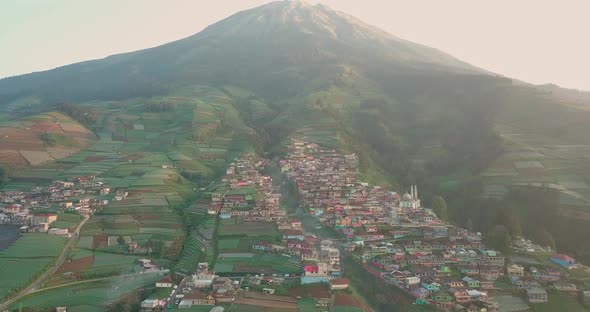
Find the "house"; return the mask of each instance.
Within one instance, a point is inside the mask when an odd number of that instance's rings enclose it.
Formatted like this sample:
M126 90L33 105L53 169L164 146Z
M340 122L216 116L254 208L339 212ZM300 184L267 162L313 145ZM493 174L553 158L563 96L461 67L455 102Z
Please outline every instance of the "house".
M173 285L172 280L170 276L166 276L156 282L156 287L159 288L169 288L173 287Z
M268 242L257 242L252 245L252 249L257 250L264 251L268 251L272 250L272 244Z
M557 255L553 255L550 259L552 262L557 264L565 268L571 268L576 266L576 262L575 259L563 254L555 254Z
M430 292L435 292L440 290L441 289L441 285L440 284L428 279L428 280L423 281L421 285Z
M480 283L480 288L483 289L493 289L495 288L494 283L494 281L490 280L481 280Z
M544 289L540 288L532 288L526 290L527 295L529 303L542 303L547 302L547 293Z
M553 288L557 289L556 290L568 292L577 292L577 286L574 284L566 282L555 282L557 283L553 283Z
M427 298L429 296L430 292L426 289L422 287L415 289L412 293L416 298L421 299Z
M406 287L408 287L409 288L420 284L420 278L415 276L409 276L411 277L406 277L404 280Z
M32 221L35 225L39 224L44 223L50 224L57 220L57 215L55 214L35 214Z
M464 285L463 281L453 280L449 281L445 284L450 288L455 288L455 289L459 288L463 288L464 286Z
M442 302L440 303L447 302L452 302L453 298L449 292L442 290L436 292L431 295L431 299L437 302Z
M539 277L542 281L551 282L555 282L561 280L562 274L561 276L561 272L556 270L543 270L542 272L541 270Z
M471 301L471 297L467 290L457 290L453 294L457 303L464 303L469 302Z
M65 236L69 236L69 230L67 229L56 228L52 228L47 231L47 234L52 235L58 235Z
M303 241L305 240L305 236L302 231L298 230L284 230L282 235L283 239L288 240L298 240Z
M144 312L148 312L153 311L160 306L160 303L158 299L147 299L141 302L141 311Z
M478 288L480 287L480 283L479 281L468 276L467 276L462 279L465 286L465 287L472 288Z
M506 271L506 275L509 277L523 277L525 273L525 270L523 266L516 264L512 264L509 266L507 266Z
M480 277L487 280L495 280L499 278L500 270L497 268L493 266L480 266L479 270L480 272Z
M210 272L206 269L204 269L191 276L191 281L190 281L194 287L199 288L210 288L213 283L214 277L215 279L215 274L212 272Z
M348 279L344 278L338 278L330 280L330 289L333 290L343 290L348 288L350 283L350 282Z
M227 286L227 285L217 289L214 293L215 302L218 304L223 304L232 303L235 299L236 294L236 290L231 285Z
M481 292L477 290L467 290L468 295L469 294L471 302L472 301L487 301L487 292Z
M215 305L215 298L208 292L203 291L199 289L193 289L191 292L185 295L179 305L179 308L189 308L194 305Z

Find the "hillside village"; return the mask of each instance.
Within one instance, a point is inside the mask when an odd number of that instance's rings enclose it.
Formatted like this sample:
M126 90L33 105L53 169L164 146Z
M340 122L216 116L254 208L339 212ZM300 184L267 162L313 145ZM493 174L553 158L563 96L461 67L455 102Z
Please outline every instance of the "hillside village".
M278 162L280 169L296 187L300 202L308 213L324 226L339 234L340 240L326 239L306 231L301 220L287 213L281 205L281 193L272 182L272 178L261 173L271 162L259 158L253 154L244 155L231 164L222 180L224 186L213 191L207 209L208 214L218 216L220 221L230 224L240 221L243 226L271 224L280 232L278 239L257 239L238 254L220 253L213 271L206 262L199 264L199 269L179 283L176 302L179 308L188 308L201 305L245 304L268 308L296 309L298 300L311 300L310 311L333 310L341 302L356 301L346 290L351 282L342 271L340 263L342 253L350 255L371 274L413 298L417 304L430 305L442 310L465 311L498 311L500 307L495 297L507 293L519 293L526 302L535 304L548 302L548 291L558 291L570 294L578 294L576 285L568 281L568 269L576 266L575 260L565 255L555 254L549 259L555 266L527 266L512 262L509 257L485 245L481 234L473 233L440 220L432 210L422 206L416 185L403 195L359 181L358 158L354 155L345 155L299 139L291 139L289 147L289 154ZM253 266L247 258L256 255L280 255L301 264L299 272L284 275L269 262L270 268ZM296 301L293 296L301 286L310 287L311 291ZM154 298L144 301L145 311L153 311ZM237 257L231 270L225 269L225 261L233 257ZM357 301L349 306L363 311L361 303ZM158 302L161 307L175 299Z
M103 182L96 181L94 176L83 176L65 181L56 181L47 187L35 187L28 191L14 191L0 192L0 223L21 224L21 232L44 232L51 234L67 236L71 234L69 228L61 228L54 225L59 213L69 213L84 216L91 216L99 209L113 200L123 200L126 196L126 192L122 190L111 193L111 188Z
M186 271L175 269L154 284L156 291L141 303L142 312L201 307L255 306L267 309L318 311L337 310L340 306L352 311L371 311L347 289L353 284L341 267L341 257L350 257L374 277L400 291L420 305L426 305L449 311L499 311L500 305L496 299L506 293L517 294L530 304L542 304L549 300L548 292L554 291L590 297L587 291L580 292L577 285L568 280L568 270L577 266L575 259L562 254L555 254L548 259L555 265L524 265L511 261L509 257L485 245L482 236L444 222L430 209L423 207L417 186L411 186L405 195L362 182L360 178L358 157L353 154L346 155L294 137L289 143L286 157L274 162L248 152L230 163L219 183L206 190L204 198L193 206L206 220L192 230L191 237L201 246L192 270ZM37 187L27 191L0 192L2 222L21 224L23 231L71 236L70 229L55 226L59 215L67 214L89 216L111 202L124 202L128 194L124 189L113 190L107 185L91 176L53 182L49 187ZM273 166L294 186L300 206L316 222L313 230L286 208L281 187L266 171ZM107 245L128 245L127 253L148 256L137 260L142 273L168 271L150 257L150 250L145 250L129 238L102 235ZM316 230L325 228L337 235L338 239L321 236Z
M359 181L358 160L355 155L343 155L333 150L323 149L319 145L295 138L290 141L290 154L280 162L282 171L286 173L296 186L306 208L325 225L339 232L346 242L342 246L344 250L352 253L363 266L377 277L413 296L418 304L432 304L444 310L471 311L495 311L499 306L493 299L500 278L508 280L514 289L521 289L524 296L529 303L542 303L548 300L547 289L577 293L576 285L567 281L567 270L576 266L576 261L567 255L557 254L549 257L554 266L534 267L511 263L505 255L484 245L481 234L471 232L444 222L430 209L422 207L418 194L418 186L412 186L409 192L402 195Z

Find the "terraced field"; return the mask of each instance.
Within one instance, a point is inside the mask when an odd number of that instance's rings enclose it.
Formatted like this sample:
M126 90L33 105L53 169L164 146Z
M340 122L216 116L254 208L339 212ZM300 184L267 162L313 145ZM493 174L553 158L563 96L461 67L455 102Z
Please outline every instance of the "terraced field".
M21 168L38 165L51 161L64 158L76 153L90 145L97 138L94 134L71 118L63 114L52 112L28 117L16 120L10 118L5 121L0 120L0 164L16 168Z
M103 197L111 202L96 213L81 230L79 242L70 256L70 261L47 283L53 286L100 276L133 273L140 269L136 259L147 256L162 265L174 268L181 273L188 274L195 270L199 262L215 263L216 253L214 246L186 233L192 223L211 236L215 231L215 219L202 214L183 211L198 195L196 189L223 173L229 161L241 153L251 148L243 137L252 131L240 119L230 98L223 92L212 88L198 86L179 90L176 94L169 96L118 101L80 103L80 107L93 110L98 116L95 127L98 137L87 135L92 144L80 141L75 151L58 150L62 145L51 146L52 150L37 142L36 148L23 149L32 152L18 153L24 162L38 164L15 173L8 189L25 189L52 181L90 175L110 186L112 193ZM55 128L56 120L60 119L64 133L83 131L58 114L50 113L38 118L36 127L42 130L50 126ZM95 303L106 302L105 296L84 296L85 289L74 289L79 294L71 306L102 308ZM16 265L39 269L50 258L41 260L25 259ZM76 220L70 215L60 215L55 227L71 227ZM109 286L97 283L94 291L110 293ZM121 200L114 200L114 193L119 190L127 192L128 196ZM24 307L44 297L41 293L26 300ZM6 291L17 284L6 283L2 290ZM128 242L137 243L138 249L129 249ZM5 127L22 126L18 125L0 125L0 131ZM124 238L125 244L119 245L119 237ZM73 143L58 139L59 144ZM116 296L108 294L109 300Z
M265 274L271 274L275 273L284 274L296 274L300 273L302 268L301 263L298 259L292 258L285 256L266 253L241 253L237 254L220 254L215 265L215 271L220 274L242 273Z

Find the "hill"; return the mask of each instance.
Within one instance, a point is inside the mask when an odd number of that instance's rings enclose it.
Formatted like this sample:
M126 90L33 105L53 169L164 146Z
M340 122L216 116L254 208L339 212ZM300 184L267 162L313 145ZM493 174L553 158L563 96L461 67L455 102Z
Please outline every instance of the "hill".
M52 112L32 116L12 121L0 123L0 166L16 168L39 165L46 162L65 158L89 146L97 137L89 130L70 117L61 113Z
M33 112L53 109L67 102L86 108L96 109L104 116L116 109L121 116L90 121L87 126L121 141L148 140L138 150L157 147L176 153L175 141L163 133L141 134L134 124L156 125L155 130L176 132L190 129L191 135L182 137L186 150L191 143L212 144L220 139L245 140L260 151L280 154L282 141L296 133L329 146L356 152L360 155L366 179L390 184L398 188L415 183L421 184L426 203L433 194L443 195L449 203L452 217L459 223L472 223L481 231L491 230L507 213L518 219L525 233L545 241L548 232L555 237L558 247L590 260L590 249L571 233L588 233L590 190L586 151L590 150L590 138L587 134L590 113L583 97L564 89L533 86L499 76L463 62L443 52L398 38L323 5L312 5L298 1L279 1L235 14L190 37L154 48L66 66L52 70L0 80L0 108L8 114ZM183 101L183 110L194 112L194 122L178 122L177 118L189 118L181 114L168 114L170 118L153 119L149 112L166 113L170 99ZM530 195L541 189L556 196L540 211L534 211L538 203L521 194L523 188ZM212 170L193 163L185 169L210 174ZM563 231L567 222L573 222L576 231ZM205 158L200 147L198 157ZM527 217L532 212L538 219Z

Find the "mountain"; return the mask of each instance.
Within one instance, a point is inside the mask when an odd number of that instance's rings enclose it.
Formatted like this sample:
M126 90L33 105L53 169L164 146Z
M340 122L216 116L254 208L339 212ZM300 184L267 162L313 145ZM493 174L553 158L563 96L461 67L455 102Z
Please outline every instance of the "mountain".
M521 83L473 66L435 49L401 39L325 6L296 1L279 1L235 14L190 37L153 48L66 66L52 70L0 80L0 119L55 109L63 103L79 104L86 108L105 110L128 105L134 109L137 102L189 97L199 103L223 98L224 107L207 111L219 118L196 134L194 140L211 139L219 129L245 134L261 152L280 153L283 140L295 133L329 146L359 153L366 180L399 188L415 183L421 184L426 204L431 194L443 195L449 203L451 217L458 223L472 223L481 231L488 231L508 217L521 223L523 232L543 242L555 240L558 248L577 252L577 256L590 260L590 248L575 236L589 234L590 171L587 165L590 138L587 134L590 115L585 97L570 98L571 92ZM540 188L553 195L542 204L543 212L533 210L542 196L532 196ZM111 132L111 123L90 125L98 131ZM572 224L578 231L564 231ZM198 91L215 89L215 93Z
M0 94L9 99L32 92L49 100L93 99L99 97L123 97L163 92L167 83L212 83L248 84L249 88L265 93L275 90L277 96L283 96L295 84L299 85L320 75L333 76L339 72L342 64L369 66L384 63L413 68L424 67L468 71L477 70L471 66L437 50L402 40L363 23L349 16L332 10L322 5L312 6L300 1L281 1L238 13L207 28L196 35L152 49L112 56L102 60L79 63L49 71L5 79L0 85ZM274 86L268 86L268 81L273 81Z

